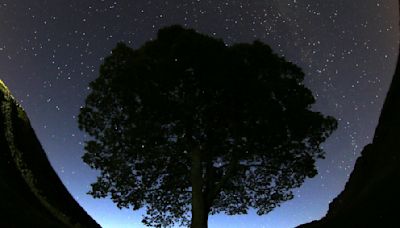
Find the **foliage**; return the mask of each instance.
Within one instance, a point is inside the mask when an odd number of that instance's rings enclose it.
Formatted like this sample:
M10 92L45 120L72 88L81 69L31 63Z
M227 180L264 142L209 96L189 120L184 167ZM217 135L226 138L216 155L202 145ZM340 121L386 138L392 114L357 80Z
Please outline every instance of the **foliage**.
M95 197L110 197L120 207L147 208L147 214L143 221L146 225L153 226L188 225L194 197L194 189L200 185L201 197L206 215L224 212L230 215L245 214L250 207L256 208L259 215L266 214L281 203L294 197L290 189L301 186L306 177L316 176L315 160L323 157L324 153L320 146L337 126L336 120L309 109L315 100L310 90L303 85L304 74L300 68L273 53L270 47L258 41L251 44L226 45L221 41L178 26L172 26L160 30L157 39L148 42L135 51L120 42L100 67L100 76L90 84L92 90L79 116L79 126L92 137L86 144L83 160L93 168L102 171L96 183L92 184L91 194Z

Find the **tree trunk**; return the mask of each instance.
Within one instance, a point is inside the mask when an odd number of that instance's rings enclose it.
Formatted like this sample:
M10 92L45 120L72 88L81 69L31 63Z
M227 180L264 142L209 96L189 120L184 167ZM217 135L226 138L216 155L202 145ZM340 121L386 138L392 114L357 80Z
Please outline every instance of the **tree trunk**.
M192 213L191 228L208 228L208 211L209 211L205 202L205 197L203 191L203 179L202 175L203 171L201 160L201 152L197 147L192 153L191 179L192 189Z

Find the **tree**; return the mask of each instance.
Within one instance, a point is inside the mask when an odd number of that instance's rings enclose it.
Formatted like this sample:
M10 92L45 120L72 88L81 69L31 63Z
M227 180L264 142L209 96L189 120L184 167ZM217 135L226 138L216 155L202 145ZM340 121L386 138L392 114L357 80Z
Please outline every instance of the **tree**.
M146 206L147 212L142 221L148 226L165 227L177 224L200 228L207 227L208 215L223 212L229 215L246 214L249 208L256 208L259 215L266 214L281 203L293 197L291 189L300 186L306 178L317 175L315 160L323 157L324 151L319 147L338 125L335 119L310 110L315 100L310 90L302 84L304 74L300 68L273 53L270 47L258 41L251 44L236 44L228 47L224 42L179 26L172 26L159 30L157 39L148 42L135 51L120 42L100 67L100 76L90 84L91 91L79 116L79 126L91 136L85 147L84 162L101 172L90 193L95 197L110 197L120 207L131 207L135 210Z

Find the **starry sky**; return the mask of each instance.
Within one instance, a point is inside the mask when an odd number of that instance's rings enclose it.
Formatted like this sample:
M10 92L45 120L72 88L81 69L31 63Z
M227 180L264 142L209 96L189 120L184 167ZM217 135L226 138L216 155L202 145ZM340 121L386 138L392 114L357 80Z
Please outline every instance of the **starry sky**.
M318 162L319 175L312 179L308 179L301 188L295 190L295 199L285 203L266 216L258 217L253 210L244 216L210 216L209 228L227 225L234 227L262 227L283 228L292 227L321 217L326 213L329 203L342 189L362 148L371 141L383 101L393 74L398 53L398 2L394 0L191 0L184 1L170 0L0 0L0 79L4 81L27 112L34 128L54 168L73 196L94 219L104 227L144 227L140 222L143 211L120 210L108 199L93 199L86 194L97 173L81 161L85 136L77 127L77 116L86 96L89 92L88 83L97 77L99 66L117 42L122 41L136 49L146 41L154 38L159 28L173 24L180 24L224 40L228 44L240 42L250 42L257 39L269 44L275 52L303 68L306 74L305 83L313 92L317 100L313 109L335 117L339 120L339 128L323 146L326 151L326 159Z

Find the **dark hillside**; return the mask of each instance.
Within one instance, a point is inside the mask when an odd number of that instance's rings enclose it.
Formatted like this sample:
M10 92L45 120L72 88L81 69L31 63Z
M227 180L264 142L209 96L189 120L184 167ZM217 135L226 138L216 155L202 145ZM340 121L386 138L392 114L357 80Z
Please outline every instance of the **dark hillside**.
M0 81L0 193L3 199L0 205L0 227L100 227L79 205L69 193L57 175L52 168L34 132L24 111L15 101L5 85Z
M321 220L299 226L303 228L324 227L348 227L352 228L377 227L400 227L399 215L400 197L400 149L399 145L400 139L400 62L398 61L395 73L380 116L378 125L375 131L373 142L365 147L357 161L344 190L337 196L329 206L329 211Z

